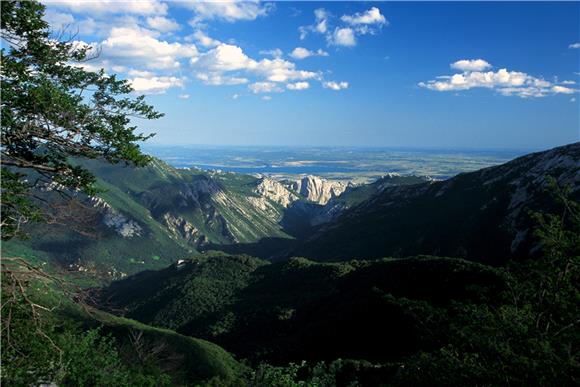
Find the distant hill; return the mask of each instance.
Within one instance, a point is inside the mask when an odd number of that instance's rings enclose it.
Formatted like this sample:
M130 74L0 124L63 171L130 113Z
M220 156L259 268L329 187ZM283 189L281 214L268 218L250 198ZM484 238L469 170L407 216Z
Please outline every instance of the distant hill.
M292 251L290 255L306 256L315 259L328 260L428 254L463 257L468 259L495 264L505 262L507 258L530 256L538 251L531 239L533 231L529 215L530 211L549 210L549 194L546 190L546 175L557 179L560 186L569 185L572 190L572 197L577 200L580 196L580 142L543 152L529 154L499 166L491 167L474 172L460 174L448 180L409 186L387 187L378 194L342 213L332 222L322 225L316 233L308 238L302 246Z

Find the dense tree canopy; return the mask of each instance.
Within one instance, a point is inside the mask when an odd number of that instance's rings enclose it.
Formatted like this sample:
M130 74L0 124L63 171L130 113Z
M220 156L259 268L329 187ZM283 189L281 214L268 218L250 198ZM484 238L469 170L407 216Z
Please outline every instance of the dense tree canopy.
M3 44L1 56L2 130L1 160L2 172L2 234L5 239L14 236L18 231L20 224L38 216L31 206L27 196L33 186L51 184L55 187L92 192L95 179L89 172L73 163L75 157L103 158L112 163L123 161L142 166L150 159L140 152L138 143L152 136L136 133L137 128L132 122L132 118L155 119L163 116L144 101L144 97L131 96L132 89L129 83L105 72L90 72L82 67L82 63L94 57L94 49L81 42L75 41L73 36L63 40L63 32L57 38L43 19L45 6L35 1L3 1L1 5L1 36Z

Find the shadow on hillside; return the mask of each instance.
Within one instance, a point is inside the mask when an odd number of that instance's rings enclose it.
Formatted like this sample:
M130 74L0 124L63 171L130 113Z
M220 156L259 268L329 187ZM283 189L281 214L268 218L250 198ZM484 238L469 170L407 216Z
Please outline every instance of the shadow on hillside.
M280 222L280 224L283 228L284 232L298 239L305 237L313 232L313 228L311 225L311 220L320 213L320 211L325 207L319 204L303 202L304 201L296 201L289 206L284 212L283 217Z
M297 239L279 238L263 238L257 242L251 243L225 244L218 244L210 243L200 248L200 251L208 251L212 250L217 251L221 251L230 254L245 254L269 260L279 260L285 258L294 249L301 244L302 241Z

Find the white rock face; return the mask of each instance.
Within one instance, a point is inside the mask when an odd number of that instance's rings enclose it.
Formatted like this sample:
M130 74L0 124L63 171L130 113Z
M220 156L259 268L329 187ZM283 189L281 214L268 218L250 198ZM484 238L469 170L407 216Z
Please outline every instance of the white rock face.
M299 180L289 182L288 187L310 201L324 205L331 199L338 196L344 192L349 185L349 184L339 181L327 180L316 176L308 175Z
M89 197L89 202L103 214L103 221L105 225L113 229L120 235L125 238L131 238L137 236L141 236L142 229L139 224L123 215L113 208L106 202L102 199L98 197Z
M176 217L169 213L165 213L162 218L163 223L167 226L172 233L185 239L189 242L195 242L199 237L199 230L189 222L184 219L180 217Z
M263 176L260 180L255 189L255 193L272 201L281 205L286 209L290 204L299 199L299 197L288 189L288 188L281 183L275 180ZM264 210L266 205L262 203L262 205Z

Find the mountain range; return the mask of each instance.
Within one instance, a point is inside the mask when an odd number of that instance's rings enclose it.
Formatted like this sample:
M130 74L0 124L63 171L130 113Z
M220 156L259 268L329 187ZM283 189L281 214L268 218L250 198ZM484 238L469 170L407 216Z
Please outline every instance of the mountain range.
M575 338L569 319L578 317L572 304L575 288L566 296L556 334L532 333L543 313L544 298L536 314L536 287L562 280L556 259L538 268L529 265L543 262L544 252L536 231L542 225L534 213L557 213L562 203L553 200L555 186L576 203L580 198L580 142L542 152L530 154L500 165L438 181L428 177L387 174L370 184L356 185L309 176L277 180L267 176L175 168L155 159L144 169L95 161L78 161L96 176L100 191L92 197L72 191L62 195L55 186L46 186L37 193L47 213L47 222L27 225L28 239L5 241L2 255L23 257L16 271L36 270L30 264L52 273L65 271L66 282L47 275L36 296L58 312L58 323L93 329L115 339L125 360L140 373L150 369L169 374L174 385L296 385L289 381L308 378L310 384L323 386L430 385L434 376L438 385L464 385L480 375L482 381L502 382L487 371L499 357L503 365L512 360L511 374L539 356L544 364L553 357L550 347L562 357ZM84 289L81 304L62 288L68 282ZM554 371L567 382L567 367ZM521 376L519 380L536 380L533 374ZM512 340L507 350L499 344ZM574 242L568 248L577 252Z
M85 161L81 163L98 177L99 195L92 197L74 193L68 198L63 198L47 190L43 193L51 204L52 222L31 225L27 230L34 238L5 242L5 254L19 255L39 264L54 265L108 281L147 269L162 268L177 260L211 250L250 254L265 258L303 256L318 260L334 260L427 254L461 257L486 263L499 264L509 258L533 255L536 247L531 241L530 213L545 205L545 176L552 176L562 185L569 185L576 199L579 191L580 143L570 145L521 157L505 164L459 175L444 181L435 181L426 177L389 174L369 184L357 185L310 176L280 181L268 177L194 169L176 169L157 159L144 168L108 164L98 161Z

